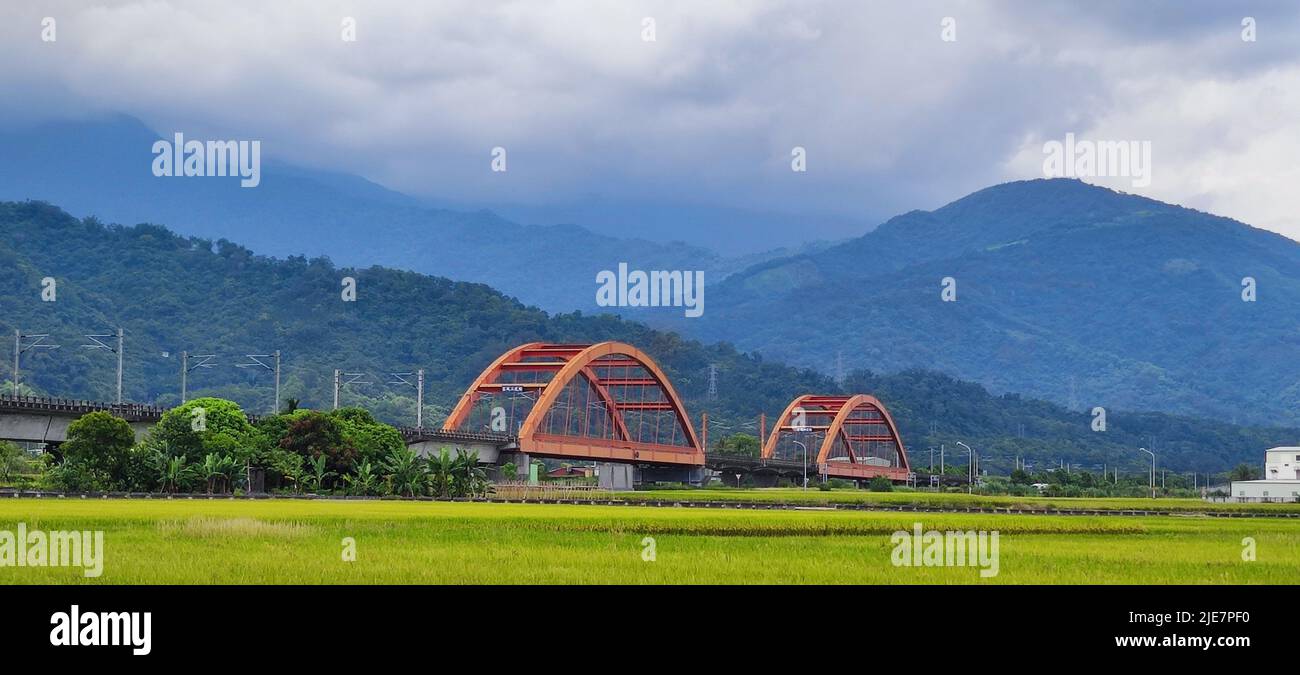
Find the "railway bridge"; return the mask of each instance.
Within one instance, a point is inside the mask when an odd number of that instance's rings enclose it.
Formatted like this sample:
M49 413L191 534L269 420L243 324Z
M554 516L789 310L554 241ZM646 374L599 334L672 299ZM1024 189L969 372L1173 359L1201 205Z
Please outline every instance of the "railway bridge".
M706 453L680 397L662 369L646 353L626 343L569 344L532 342L510 349L489 364L465 391L440 429L406 427L400 429L409 447L427 455L444 448L476 451L482 462L500 465L513 462L524 475L532 457L596 462L602 486L626 490L638 483L669 482L701 484L714 472L737 484L749 475L758 486L804 476L865 481L878 477L906 481L911 470L898 429L882 402L870 395L802 395L789 402L756 457ZM87 412L105 410L128 421L140 437L166 410L156 406L24 397L0 397L0 439L57 445L65 440L69 423Z

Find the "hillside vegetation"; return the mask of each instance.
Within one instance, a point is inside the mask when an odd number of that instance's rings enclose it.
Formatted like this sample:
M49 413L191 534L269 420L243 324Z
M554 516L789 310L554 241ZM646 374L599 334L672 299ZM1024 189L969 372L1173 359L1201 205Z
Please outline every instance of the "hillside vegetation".
M303 407L330 408L334 369L365 374L365 384L345 387L342 405L368 407L381 421L414 424L414 390L390 383L391 373L427 370L425 425L437 424L474 376L504 350L526 341L577 342L620 340L642 347L662 364L697 424L703 411L711 414L710 441L716 443L730 433L755 433L760 412L772 420L797 393L841 391L840 385L818 372L768 361L723 343L708 345L610 316L548 315L485 286L383 268L339 268L326 259L266 258L234 243L182 237L159 225L109 226L92 219L75 219L55 206L37 202L0 203L0 330L50 334L59 350L24 354L23 383L39 394L107 400L113 396L114 362L111 354L80 348L84 335L126 329L126 399L168 405L179 404L180 352L215 355L214 366L190 373L190 395L230 398L252 414L272 411L271 375L260 369L235 367L247 354L284 353L282 399L298 399ZM1263 448L1297 441L1296 430L1236 427L1219 417L1198 419L1110 410L1107 432L1091 432L1088 415L1040 401L988 394L982 387L924 370L879 376L863 371L849 376L843 388L878 394L892 409L916 463L927 446L964 440L988 457L984 468L1008 471L1016 453L1046 466L1058 463L1144 465L1135 448L1155 442L1163 466L1176 470L1222 471L1243 461L1258 465ZM357 302L343 302L340 282L349 275L357 280ZM43 278L57 280L56 301L41 301ZM916 336L895 336L891 349L903 351L918 343ZM708 397L709 364L718 367L717 396ZM0 366L0 379L11 377L8 361Z

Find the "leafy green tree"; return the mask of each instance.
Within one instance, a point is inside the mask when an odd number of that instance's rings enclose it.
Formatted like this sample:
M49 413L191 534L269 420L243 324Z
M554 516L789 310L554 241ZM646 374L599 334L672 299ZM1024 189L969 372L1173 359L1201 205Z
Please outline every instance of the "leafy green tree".
M1237 481L1245 481L1254 480L1259 476L1255 468L1248 464L1244 463L1240 463L1230 471L1230 480Z
M761 452L761 447L759 439L753 435L742 433L735 433L727 436L722 439L719 448L723 453L757 457Z
M184 455L190 464L201 463L206 455L212 452L233 455L242 460L247 458L253 445L253 429L239 405L225 399L202 397L187 402L166 412L151 432L151 436L172 454Z
M290 421L284 437L279 442L280 447L295 453L307 460L311 460L321 456L325 457L328 469L338 475L345 475L352 470L356 457L356 451L345 439L341 427L331 415L311 410L299 410L290 416Z
M112 479L118 478L130 448L135 444L135 433L127 422L104 411L88 413L73 421L68 428L67 439L60 448L65 460L80 462L93 470L101 472Z
M128 455L123 471L121 486L123 490L138 492L153 492L159 487L155 456L158 451L147 442L132 448Z
M0 482L8 483L15 471L23 465L22 458L22 451L20 447L14 443L6 441L0 441Z
M329 415L336 421L346 443L356 450L357 458L369 460L373 463L380 463L391 457L393 452L406 446L405 441L398 430L394 427L377 421L370 412L362 408L349 407L335 410Z
M291 484L295 490L299 489L305 477L303 456L293 452L276 448L267 458L267 468L281 478L283 482Z

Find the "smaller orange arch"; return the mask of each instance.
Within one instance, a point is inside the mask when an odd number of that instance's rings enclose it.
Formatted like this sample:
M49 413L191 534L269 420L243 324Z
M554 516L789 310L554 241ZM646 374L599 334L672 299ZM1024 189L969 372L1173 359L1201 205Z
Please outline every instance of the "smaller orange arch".
M814 461L827 475L859 478L882 475L898 480L905 479L910 470L910 465L902 439L894 420L883 403L873 396L862 394L848 395L824 395L804 394L793 399L778 419L763 447L761 456L766 459L773 459L783 434L810 431L820 431L824 433ZM880 420L871 422L885 427L888 434L870 439L894 443L896 467L881 467L861 463L853 450L853 436L848 429L853 423L853 413L861 411L872 411L879 414ZM831 462L831 453L838 439L843 440L849 462ZM794 423L799 421L806 429L797 429ZM808 415L812 415L816 424L808 423Z

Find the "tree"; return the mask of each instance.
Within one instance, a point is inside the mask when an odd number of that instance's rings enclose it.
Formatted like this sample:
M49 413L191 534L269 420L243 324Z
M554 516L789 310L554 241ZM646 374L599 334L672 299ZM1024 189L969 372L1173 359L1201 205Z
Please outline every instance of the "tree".
M327 469L326 461L327 459L325 455L320 455L316 457L308 459L306 463L307 472L303 475L303 481L304 489L309 492L314 493L320 490L323 486L326 479L337 474Z
M355 407L339 408L329 415L336 422L346 443L356 450L357 458L369 460L373 463L381 463L389 458L395 450L406 447L405 441L399 431L390 425L378 422L368 410Z
M399 448L394 448L384 462L383 466L390 491L401 496L413 496L423 493L426 483L426 476L427 470L424 462L414 450L404 446Z
M1254 467L1245 463L1240 463L1230 471L1230 479L1236 481L1242 481L1255 480L1258 476Z
M300 410L291 415L285 435L279 442L280 447L295 453L309 461L324 455L329 470L339 475L344 475L352 470L356 456L356 450L346 442L342 430L334 417L317 411L309 410Z
M759 439L755 436L743 433L736 433L727 436L722 439L720 446L720 450L725 453L757 457L761 452L761 445Z
M0 441L0 482L8 482L15 470L22 466L22 450L14 443L6 441Z
M168 456L159 452L155 458L155 465L159 478L159 482L165 492L176 493L189 482L196 472L195 467L188 465L187 459L184 455Z
M190 401L166 412L151 431L151 437L167 448L169 453L184 455L190 464L201 463L208 453L233 454L241 460L246 459L253 446L253 430L241 408L234 402L218 398L202 397Z
M878 476L871 479L869 486L869 490L875 492L891 492L893 489L893 483L887 478L883 476Z
M357 468L356 472L345 476L344 480L351 495L374 495L378 490L379 478L369 461L363 461Z
M490 485L485 471L479 464L477 451L469 451L459 450L453 465L453 494L457 497L474 497L486 494Z
M453 496L455 473L456 465L447 448L442 446L437 457L429 462L427 477L430 492L434 497L445 498Z
M304 462L303 457L293 452L277 448L268 455L267 466L273 472L281 476L283 480L293 485L294 489L298 489L304 478L303 466Z
M206 481L208 494L212 494L215 488L220 488L220 492L226 492L232 483L232 479L239 471L241 464L232 457L220 455L216 453L210 453L204 457L204 462L197 469Z
M69 425L67 439L60 447L65 462L77 464L98 476L106 483L111 485L122 481L130 450L135 443L135 433L125 420L103 411L95 411L82 416Z

